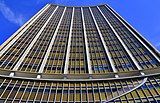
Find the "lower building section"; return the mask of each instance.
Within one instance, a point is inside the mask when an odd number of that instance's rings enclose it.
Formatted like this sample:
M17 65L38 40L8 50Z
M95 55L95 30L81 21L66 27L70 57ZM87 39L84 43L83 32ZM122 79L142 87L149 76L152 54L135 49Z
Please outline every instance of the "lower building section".
M147 102L155 103L159 103L160 101L160 75L156 75L156 76L145 77L129 79L106 80L100 80L96 81L96 80L79 81L75 82L69 81L53 81L35 80L19 79L7 77L1 77L0 80L0 103L26 103L24 102L30 103L34 102L39 103L39 102L44 103L50 103L54 102L57 103L61 102L65 103L69 102L70 103L76 102L78 103L95 102L100 103L98 102L125 103L133 103L131 102L140 103L149 103Z

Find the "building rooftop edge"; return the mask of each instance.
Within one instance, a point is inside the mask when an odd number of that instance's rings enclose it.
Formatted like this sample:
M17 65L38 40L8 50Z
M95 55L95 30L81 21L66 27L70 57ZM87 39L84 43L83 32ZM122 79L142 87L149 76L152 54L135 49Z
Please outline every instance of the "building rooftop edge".
M107 5L109 4L107 4L103 3L105 4L101 3L103 4L94 5L82 6L70 6L58 4L48 3L45 5L54 5L58 6L71 7L93 7L98 6Z

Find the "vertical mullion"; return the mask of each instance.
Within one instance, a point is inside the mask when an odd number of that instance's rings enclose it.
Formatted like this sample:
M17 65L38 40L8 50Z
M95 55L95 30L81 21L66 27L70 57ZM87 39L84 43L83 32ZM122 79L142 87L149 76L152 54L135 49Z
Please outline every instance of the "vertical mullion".
M67 98L67 102L69 102L70 92L70 82L67 84L69 85L68 88L68 93Z
M96 21L96 20L90 7L89 8L90 12L92 16L94 23L96 26L97 31L98 29L98 33L100 37L102 43L105 50L105 52L107 55L113 71L115 73L117 73L117 69L116 69L110 54L105 42L101 32ZM115 75L115 77L118 77L118 75Z
M21 99L20 97L19 102L21 102L24 96L27 91L26 91L30 82L31 81L28 81L23 93L22 94Z
M126 91L123 86L123 83L125 86L126 83L127 89L130 89L130 85L129 87L127 84L128 81L125 82L125 84L123 82L122 84L120 80L119 83L122 89L123 93L126 92ZM125 94L125 98L127 101L127 96ZM128 100L127 103L129 103Z
M95 100L95 94L94 89L97 89L95 88L94 87L93 82L91 82L92 94L93 102L97 102Z
M41 101L42 103L44 96L47 83L46 81L45 83L45 87L44 85L43 92L41 98L40 102Z
M63 98L64 90L64 83L62 83L62 90L61 95L60 102L63 102Z
M49 90L48 94L47 101L50 102L50 98L52 93L51 94L52 89L52 85L53 83L54 82L50 83ZM48 87L47 86L47 88L48 88Z
M57 90L58 92L58 87L59 83L56 83L56 89L55 87L56 91L54 97L54 103L58 102L56 101L57 93L58 93Z
M142 100L140 95L137 90L135 90L136 94L137 94L139 99L140 99L141 103L142 102L144 101ZM142 91L145 96L146 97L147 97L144 92L142 88L142 87L138 90L142 90ZM131 81L133 86L134 86L136 85L132 82L134 81ZM149 101L148 98L147 101ZM138 82L138 81L137 80L137 82Z
M17 91L17 92L14 97L12 103L14 103L14 101L20 91L21 88L23 83L25 82L23 81L22 81ZM24 91L23 92L24 94Z
M35 102L37 99L38 93L41 86L41 82L39 83L37 84L39 84L38 87L36 87L37 90L33 101Z
M76 102L76 83L74 83L74 90L73 99L74 103Z
M16 81L12 87L12 88L9 93L4 102L5 103L6 103L14 89L18 81L17 79Z
M69 35L68 40L67 49L65 63L64 70L64 74L68 74L68 72L69 61L70 51L71 42L72 32L73 21L74 15L74 10L75 8L73 6L72 15L70 27Z
M152 83L156 83L154 84L159 85L155 80L153 77L151 81L150 79L152 78L148 79L149 83L153 86L155 91L157 95L160 95L160 91L157 90L157 87ZM154 81L153 82L153 80L154 80Z
M33 61L30 60L30 63L29 64L32 62L32 66L31 69L29 70L30 72L35 72L36 71L36 73L38 68L36 67L36 69L33 69L34 64L36 64L36 62L38 60L38 58L36 58L40 56L40 53L41 51L38 52L38 48L39 50L42 50L43 46L40 45L40 44L43 44L44 45L43 40L48 37L45 34L43 34L43 32L41 33L41 35L38 37L41 38L42 40L37 44L37 42L35 42L35 45L32 47L34 50L35 46L37 46L36 51L34 53L28 53L28 56L32 56L32 59L33 59L33 57L36 57L35 60ZM27 71L28 67L24 70ZM37 64L40 65L40 62ZM38 38L37 41L38 41ZM31 50L31 51L33 51ZM37 55L37 54L39 54ZM26 61L24 60L26 62ZM44 29L45 30L45 29ZM39 45L38 44L39 44ZM38 46L37 45L38 45ZM36 56L35 55L36 55ZM23 67L22 67L23 68Z
M103 86L103 88L105 91L105 97L107 101L108 99L108 97L106 87L104 82L102 82Z
M44 58L42 62L42 64L38 72L39 73L43 73L45 65L49 56L51 50L54 42L59 28L65 12L66 10L66 6L65 8L62 15L60 20L54 33L51 41L48 48Z
M83 33L84 31L83 35L84 33L85 46L86 53L87 63L88 70L89 74L92 74L92 70L91 66L90 55L88 45L89 47L87 39L86 30L84 19L83 8L81 7L82 20L83 24Z
M155 95L150 91L153 89L155 92L155 86L154 88L153 84L148 81L151 86L152 84L153 88L151 88L148 86L148 83L145 84L147 88L148 91L154 100L154 101L158 103L158 102L155 97L157 95ZM148 80L149 80L149 79L148 78Z
M2 87L6 80L5 78L1 84L0 85L0 89Z
M82 92L83 94L82 89L82 83L80 83L80 102L82 103L83 102L82 99L83 101L82 96Z
M31 88L31 91L30 91L28 96L26 102L28 102L30 98L32 93L33 93L34 85L35 87L35 82L33 82L33 84Z
M9 85L11 84L12 80L13 79L11 79L5 88L0 96L1 99L2 97L6 91Z
M85 83L86 87L85 85L86 91L87 102L91 102L89 100L89 96L88 87L87 83Z
M97 82L98 93L99 95L100 102L102 102L102 94L101 96L102 92L100 91L99 82Z
M117 37L119 41L122 45L123 47L126 51L129 56L137 68L138 70L142 70L142 68L141 68L132 54L129 50L128 48L120 37L111 24L108 20L104 15L98 6L97 7L98 9L108 24L114 33L116 37ZM145 73L141 73L142 75Z

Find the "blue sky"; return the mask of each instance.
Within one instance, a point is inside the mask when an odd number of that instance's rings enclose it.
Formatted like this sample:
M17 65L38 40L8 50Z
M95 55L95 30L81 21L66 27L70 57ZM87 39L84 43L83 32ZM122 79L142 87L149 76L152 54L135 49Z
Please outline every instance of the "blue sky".
M160 0L0 0L0 45L8 38L22 25L29 19L44 6L48 3L52 3L57 4L71 6L81 6L94 5L103 4L107 3L108 4L112 7L123 17L134 27L150 42L158 49L160 50L160 11L159 13L160 7Z

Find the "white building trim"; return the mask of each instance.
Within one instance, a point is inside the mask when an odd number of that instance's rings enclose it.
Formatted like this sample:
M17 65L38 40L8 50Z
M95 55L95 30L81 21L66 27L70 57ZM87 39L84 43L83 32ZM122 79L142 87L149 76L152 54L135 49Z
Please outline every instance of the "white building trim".
M50 53L52 49L53 44L57 35L57 33L61 23L66 10L66 7L65 7L59 22L53 36L48 48L44 58L42 62L42 64L38 72L39 73L43 73L44 68Z
M74 12L75 8L73 6L72 15L70 27L69 36L67 48L66 56L64 70L64 74L68 74L69 58L70 56L70 50L71 42L72 32L73 22L74 16Z
M99 10L106 21L114 33L115 35L118 39L127 53L137 68L138 70L142 70L142 68L141 68L132 54L129 50L127 46L125 44L121 38L115 30L108 20L102 12L98 6L97 5L98 10Z
M111 65L112 69L114 73L117 73L117 69L116 69L110 54L107 46L106 45L105 41L99 28L95 18L90 7L89 8L90 11L95 24L98 31L98 33L102 42L104 48L106 53L109 60L109 62ZM116 75L116 77L117 77L117 76Z
M83 8L81 7L82 20L83 24L83 30L85 43L86 52L85 50L86 54L87 58L86 56L87 60L87 65L89 74L92 74L92 70L91 66L90 55L88 46L90 46L88 44L86 32L85 22L84 19Z

